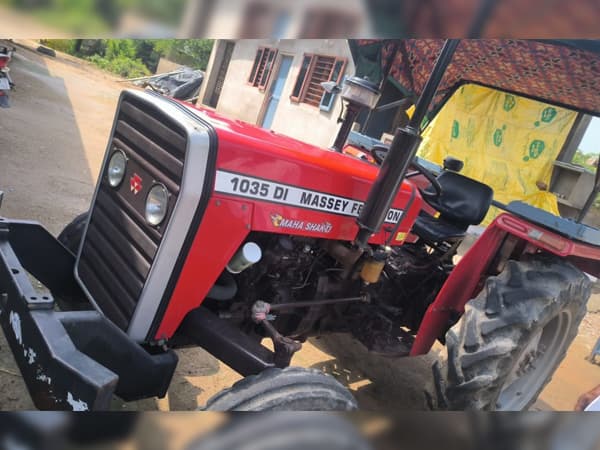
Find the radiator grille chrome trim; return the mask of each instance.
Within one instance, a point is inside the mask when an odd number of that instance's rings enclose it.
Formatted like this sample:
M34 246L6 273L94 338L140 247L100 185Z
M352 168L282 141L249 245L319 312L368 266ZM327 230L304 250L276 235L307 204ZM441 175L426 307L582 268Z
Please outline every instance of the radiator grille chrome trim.
M92 202L94 220L88 219L75 264L75 277L96 307L126 331L132 339L141 342L145 341L181 252L204 188L209 157L210 139L208 127L184 112L170 100L155 95L137 91L125 91L120 97L116 117ZM106 165L115 144L124 150L133 163L150 175L154 182L164 182L175 200L170 206L170 214L160 230L146 224L142 213L119 191L107 191L102 185ZM107 256L114 255L121 250L106 242L108 236L122 245L128 245L127 254L132 267L115 269L102 262L111 261ZM155 116L148 118L132 101L157 110L184 131L185 139ZM123 232L137 233L135 242L123 242ZM141 131L122 120L123 116L132 120ZM97 257L90 260L99 262L90 268L89 254ZM102 283L100 279L111 279L112 283ZM179 149L183 141L186 145L183 152ZM105 299L94 298L92 292ZM113 306L105 298L113 298ZM123 184L130 185L127 177ZM169 140L160 137L169 135Z

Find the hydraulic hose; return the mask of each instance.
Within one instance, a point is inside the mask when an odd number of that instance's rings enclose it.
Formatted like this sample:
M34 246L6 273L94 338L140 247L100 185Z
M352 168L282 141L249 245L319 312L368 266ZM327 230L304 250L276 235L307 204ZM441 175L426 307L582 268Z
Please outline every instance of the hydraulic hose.
M212 299L221 301L230 300L236 295L238 288L237 284L232 274L227 271L224 271L219 278L215 284L208 293L207 297Z

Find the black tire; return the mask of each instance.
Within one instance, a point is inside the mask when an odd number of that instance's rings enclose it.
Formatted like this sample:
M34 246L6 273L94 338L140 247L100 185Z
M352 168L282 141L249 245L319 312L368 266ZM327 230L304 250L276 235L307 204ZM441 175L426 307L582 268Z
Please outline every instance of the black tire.
M486 410L526 410L532 405L564 357L569 346L577 333L578 327L586 311L585 305L591 293L591 284L586 275L572 265L557 258L541 257L525 262L509 261L504 271L498 276L489 278L479 295L468 303L464 314L460 321L447 332L446 339L448 362L446 400L450 409L459 410L471 409Z
M81 241L89 214L88 211L79 215L70 223L66 226L58 236L56 239L75 255L77 254Z
M222 391L211 398L203 409L210 411L349 411L357 409L357 404L350 391L332 377L316 369L308 369L297 367L289 367L284 369L272 368L264 371L257 375L248 376L236 383L230 388Z
M374 449L360 433L358 428L346 417L328 413L314 412L310 414L286 413L274 414L251 414L231 415L227 416L225 424L207 435L203 435L186 447L187 450L228 450L232 449L247 450L301 450L315 448L331 450L369 450Z

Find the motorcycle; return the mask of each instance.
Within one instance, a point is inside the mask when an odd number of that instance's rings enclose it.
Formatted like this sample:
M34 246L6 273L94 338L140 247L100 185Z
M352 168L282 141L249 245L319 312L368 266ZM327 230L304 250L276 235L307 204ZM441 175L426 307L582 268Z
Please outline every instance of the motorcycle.
M9 74L10 70L8 66L9 62L11 61L13 52L17 50L14 47L10 48L6 46L0 46L0 107L5 108L9 108L10 106L8 93L15 86Z

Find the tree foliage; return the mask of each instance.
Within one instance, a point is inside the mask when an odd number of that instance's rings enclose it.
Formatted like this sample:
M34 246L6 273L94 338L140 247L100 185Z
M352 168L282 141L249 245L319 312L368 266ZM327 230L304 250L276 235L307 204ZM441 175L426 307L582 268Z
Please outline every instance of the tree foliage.
M573 164L579 165L595 173L597 169L597 163L600 154L595 154L583 153L579 148L576 152L572 161ZM600 193L594 202L593 207L600 209ZM595 165L589 163L594 163L595 161Z
M92 35L96 32L116 29L124 15L131 14L148 19L151 21L171 28L180 26L188 0L46 0L4 0L4 2L16 8L25 9L39 19L46 23L76 35Z
M578 149L575 154L572 161L573 164L579 165L594 172L596 171L596 165L591 163L598 160L600 154L594 154L584 153Z
M214 42L212 39L164 39L155 41L155 50L168 59L177 63L195 68L196 69L206 70Z
M205 39L75 39L67 40L54 39L42 41L43 43L57 50L72 54L89 60L100 67L125 77L135 77L154 73L162 56L177 63L199 69L205 70L212 50L213 40Z
M125 57L126 58L135 59L137 56L136 47L132 39L108 39L106 45L105 56L108 60Z

